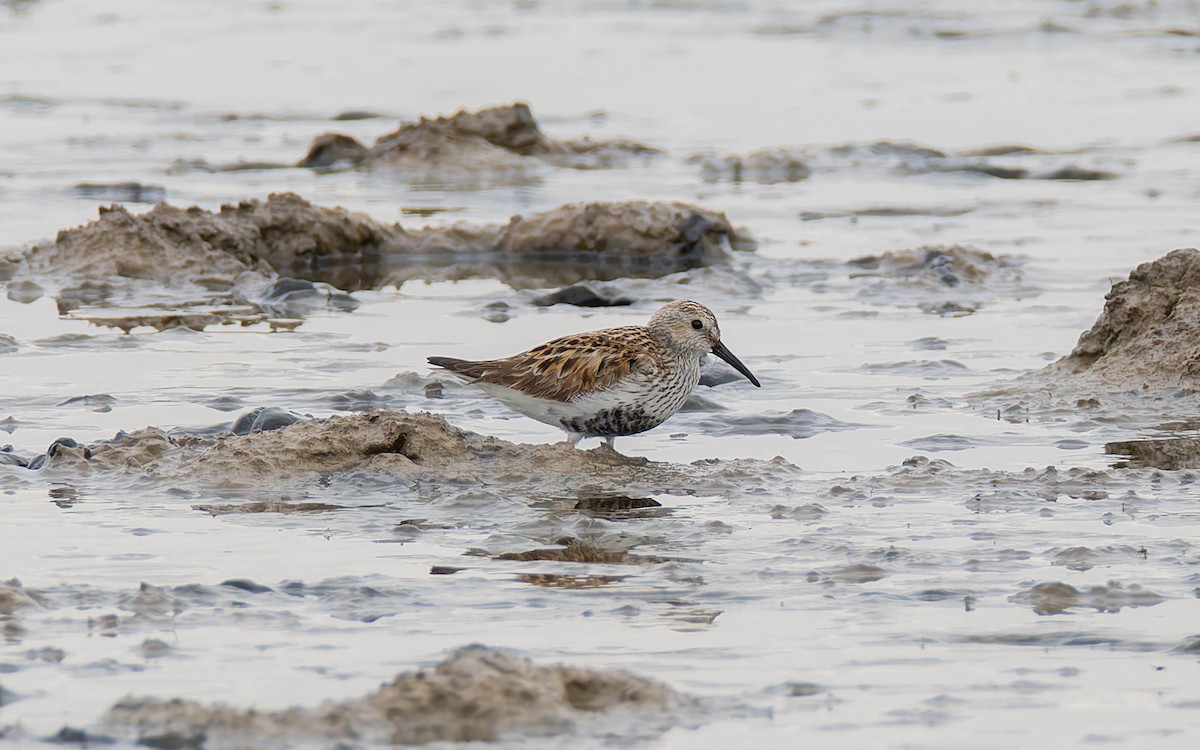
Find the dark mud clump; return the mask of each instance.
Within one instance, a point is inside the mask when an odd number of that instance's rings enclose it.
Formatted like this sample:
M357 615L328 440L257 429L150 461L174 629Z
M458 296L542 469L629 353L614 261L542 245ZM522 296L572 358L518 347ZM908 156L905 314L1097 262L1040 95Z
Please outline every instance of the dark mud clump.
M660 503L652 498L638 497L631 497L624 495L587 495L579 498L574 505L574 509L591 516L613 519L641 517L664 514L666 511Z
M376 411L302 422L276 430L243 435L173 436L158 428L147 428L91 446L59 446L45 461L46 470L55 473L125 471L167 481L190 481L222 487L256 488L268 483L274 490L290 483L302 485L333 475L351 472L383 472L412 482L524 485L559 494L574 494L582 484L603 492L626 491L631 487L665 490L721 492L757 481L769 481L796 468L782 460L701 461L691 465L668 464L627 457L606 449L578 450L565 445L522 445L483 436L450 426L440 415L396 411Z
M542 307L547 307L562 304L580 307L603 307L626 306L632 305L634 300L615 290L599 287L595 285L582 283L568 286L534 298L533 304Z
M1154 261L1142 264L1131 272L1128 279L1114 285L1107 295L1104 310L1091 329L1082 334L1072 352L1039 373L1039 378L1056 382L1069 378L1079 384L1110 391L1200 388L1200 249L1177 249Z
M311 418L311 415L304 415L277 407L258 407L239 416L230 427L230 431L239 435L275 430Z
M348 506L317 502L257 501L238 504L199 504L191 506L195 510L202 511L214 516L230 514L259 513L281 513L285 514L326 512L346 509Z
M346 166L388 170L404 179L415 181L490 182L500 178L525 178L540 161L567 168L588 169L623 166L636 158L662 154L657 149L627 140L594 141L590 139L563 140L549 137L541 130L528 104L514 103L472 111L462 110L452 115L403 123L394 131L381 137L369 148L344 134L328 133L317 137L298 166L325 169Z
M368 148L352 137L341 133L325 133L315 138L304 158L299 161L297 166L316 169L334 169L342 166L351 167L358 165L365 158Z
M264 746L320 738L329 742L406 745L445 742L492 741L534 736L552 736L587 730L589 725L604 723L604 733L622 735L626 729L642 734L662 732L699 707L696 701L676 693L663 684L622 671L558 666L542 667L512 653L480 646L471 646L456 651L432 669L403 673L362 698L325 703L315 708L292 708L280 711L260 711L180 700L126 698L110 709L104 721L115 730L135 732L139 744L153 747Z
M224 206L217 212L161 204L137 216L120 207L101 209L98 221L59 233L54 243L36 246L17 261L17 279L58 285L57 299L63 311L132 296L148 284L174 291L193 306L198 291L209 314L214 303L244 303L275 316L280 276L299 283L322 282L347 291L401 284L408 280L500 279L516 287L540 287L624 276L658 276L728 261L730 248L748 246L722 214L680 203L633 201L571 204L530 216L515 216L505 225L454 225L411 230L342 209L315 206L291 193ZM225 308L215 311L230 315L248 311Z

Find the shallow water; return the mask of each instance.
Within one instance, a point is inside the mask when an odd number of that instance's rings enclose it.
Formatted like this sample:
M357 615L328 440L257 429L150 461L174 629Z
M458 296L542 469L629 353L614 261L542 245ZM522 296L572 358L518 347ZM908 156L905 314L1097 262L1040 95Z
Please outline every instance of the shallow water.
M81 319L118 311L83 308L63 317L49 295L24 303L0 296L0 331L16 341L0 358L0 426L16 453L31 457L62 436L88 443L149 425L198 431L264 405L320 416L382 407L438 411L458 426L516 442L551 443L561 435L448 381L440 399L427 396L425 355L501 356L569 331L642 322L663 299L694 296L717 310L726 343L764 382L761 391L737 381L697 391L707 404L617 447L655 461L783 457L708 488L628 486L625 495L655 498L663 510L609 518L573 509L580 496L394 481L360 472L308 484L229 490L0 465L0 573L41 594L41 603L1 614L0 685L17 699L0 707L0 737L33 747L65 725L90 728L124 694L182 697L267 709L351 697L469 642L518 648L537 661L633 670L714 702L710 718L635 739L643 747L789 746L804 741L831 747L1048 747L1100 743L1193 748L1200 732L1196 650L1199 567L1195 474L1114 467L1106 443L1153 435L1200 412L1195 395L1154 403L1103 397L1097 410L1078 404L1094 394L1012 392L1005 383L1066 353L1097 316L1112 280L1198 236L1200 4L1183 2L914 3L397 3L347 8L334 2L121 4L101 9L70 0L0 5L0 249L20 249L96 217L96 183L159 186L171 204L209 207L286 190L406 225L495 222L581 200L678 199L721 211L760 242L725 271L693 271L655 281L616 281L638 302L618 308L539 307L499 281L442 282L354 292L356 311L317 305L291 333L256 325L123 332ZM403 119L517 99L529 101L544 130L558 137L632 138L668 152L619 169L571 170L538 163L517 180L409 184L386 172L255 169L205 173L179 163L296 162L316 134L335 129L369 143ZM955 285L844 262L884 251L967 244L1009 261L1001 269ZM800 182L732 181L686 157L794 146L812 171ZM642 565L503 560L494 555L548 548L564 536L672 560ZM215 515L193 506L282 500L337 505L339 510ZM1111 179L1043 179L1066 165L1110 174ZM1039 153L983 155L971 150L1006 144L1033 146ZM602 725L570 741L598 747L612 730ZM981 168L1024 170L1028 180L988 176ZM496 301L510 305L504 323L484 317ZM350 109L380 113L376 119L333 120ZM607 576L574 587L553 576Z

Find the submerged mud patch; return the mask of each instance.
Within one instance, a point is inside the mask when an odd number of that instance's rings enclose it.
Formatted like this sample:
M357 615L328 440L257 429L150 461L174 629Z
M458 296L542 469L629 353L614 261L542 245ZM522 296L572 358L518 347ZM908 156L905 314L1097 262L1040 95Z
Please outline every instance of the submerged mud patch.
M526 562L533 561L544 561L609 564L654 564L677 560L677 558L635 554L619 549L609 549L578 539L568 539L560 547L539 549L522 552L501 553L495 556L495 559Z
M808 157L794 149L782 148L764 148L743 155L735 154L720 156L713 154L697 154L689 157L688 162L699 167L702 179L710 183L724 180L735 182L754 182L762 184L771 184L797 182L807 179L812 173Z
M860 271L852 271L853 278L878 277L951 287L982 284L1019 278L1020 261L1010 257L999 256L974 248L958 245L944 246L928 246L910 250L885 252L879 255L865 256L847 261L847 265Z
M358 168L384 170L402 180L417 182L451 182L483 185L530 178L539 162L573 169L593 169L625 166L634 160L662 154L658 149L628 140L559 139L548 136L541 130L528 104L518 103L487 107L475 111L461 110L451 115L402 123L395 131L379 137L373 146L367 147L348 135L337 133L327 133L317 137L297 166L319 169Z
M283 514L306 513L316 513L347 509L349 506L317 502L290 502L282 501L260 501L235 504L199 504L191 506L195 510L202 511L214 516L233 514L279 513Z
M808 581L814 583L839 583L858 584L875 582L884 578L888 574L884 569L874 565L859 563L827 569L811 571L807 576Z
M591 589L607 587L626 580L629 576L599 575L578 575L547 573L523 573L516 576L519 581L543 588L562 589Z
M411 230L342 209L317 206L287 192L223 207L217 212L161 204L138 216L121 207L102 208L97 222L60 232L54 243L38 245L16 259L16 283L29 282L52 288L62 313L80 307L142 301L138 291L153 290L174 302L166 315L175 315L180 307L197 309L176 324L202 328L212 316L227 322L260 322L250 314L297 318L311 305L353 306L353 302L311 285L316 281L347 291L397 285L409 280L499 279L516 287L541 287L628 276L657 276L727 262L730 248L750 246L722 214L686 204L644 201L578 203L528 216L515 216L506 225L454 225ZM129 325L156 324L142 320L134 310Z
M220 705L205 705L183 699L127 698L110 708L104 723L115 730L134 732L139 744L155 747L241 746L316 739L410 745L437 742L493 741L520 737L561 735L586 730L589 725L603 726L603 732L614 736L656 734L691 716L698 720L699 703L660 683L623 671L560 666L542 667L511 652L475 645L456 650L434 668L402 674L362 698L327 702L315 708L293 708L280 711L259 711Z
M928 313L943 315L970 314L997 297L1009 293L1027 294L1033 291L1024 286L1020 259L1009 256L998 256L985 251L960 245L938 245L865 256L848 261L849 277L860 282L870 282L857 293L860 298L885 303L916 306Z
M10 579L0 584L0 615L11 616L24 609L31 608L44 608L50 605L45 597L35 590L25 588L23 584L17 579Z
M47 598L36 590L28 589L18 580L14 578L0 583L0 637L10 641L19 639L25 628L21 621L21 612L30 609L46 609L52 606Z
M955 153L912 143L882 140L869 143L850 143L832 147L817 156L818 163L828 170L864 166L891 169L908 174L966 173L1001 179L1016 180L1083 181L1116 179L1118 175L1111 171L1085 166L1066 160L1067 155L1058 155L1027 147L1002 147L983 150L971 150Z
M1164 597L1137 584L1124 585L1111 580L1107 585L1095 586L1080 589L1065 583L1057 582L1039 583L1010 597L1010 601L1031 606L1036 613L1042 615L1064 614L1073 609L1080 608L1093 609L1099 612L1115 613L1126 607L1138 607L1153 606L1165 601Z
M961 173L1006 180L1090 181L1117 179L1119 174L1111 170L1080 164L1070 159L1078 155L1054 153L1026 146L1005 145L954 152L903 141L880 140L866 143L859 142L825 146L763 148L744 154L727 154L699 153L689 157L688 162L698 168L703 179L708 181L757 182L767 184L800 181L825 174L864 169L892 171L907 175L920 175Z
M1101 500L1122 492L1146 479L1128 471L1104 470L1075 467L1061 470L1052 466L1041 469L1029 468L1019 472L983 469L962 469L946 460L915 456L877 476L853 476L841 481L826 492L827 496L841 503L850 501L868 503L874 498L894 493L906 494L948 490L961 495L965 506L976 513L1042 512L1063 497L1081 500ZM1132 497L1126 510L1132 511L1134 507ZM1178 481L1192 481L1185 476Z
M892 250L842 261L830 260L804 261L792 264L790 270L775 273L790 277L793 283L805 285L817 293L835 293L847 295L872 305L916 307L927 313L948 317L968 315L997 300L1037 295L1040 291L1025 278L1023 257L991 253L977 248L955 244L951 245L927 245L909 249ZM851 309L842 314L858 317L875 314L870 311Z
M802 408L781 414L737 415L722 415L718 418L703 418L698 421L705 434L721 436L783 434L796 439L805 439L826 433L867 428L867 424L844 422L829 415Z

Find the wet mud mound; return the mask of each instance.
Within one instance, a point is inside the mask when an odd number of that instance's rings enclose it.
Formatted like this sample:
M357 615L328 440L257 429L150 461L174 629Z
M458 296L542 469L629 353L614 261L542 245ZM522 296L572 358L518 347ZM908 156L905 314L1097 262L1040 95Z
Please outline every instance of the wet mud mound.
M581 486L597 489L691 490L716 492L797 470L783 460L700 461L690 465L660 463L624 456L602 447L585 452L565 445L523 445L479 435L451 426L439 415L395 411L376 411L297 423L275 430L244 435L172 436L157 428L147 428L90 446L58 444L45 461L47 471L62 473L123 471L167 481L193 481L207 485L250 488L312 482L331 475L352 472L385 472L404 480L474 485L498 483L533 487L545 492L577 490Z
M24 291L21 301L31 301L48 292L58 299L61 313L78 307L128 299L135 287L174 287L180 294L209 296L206 302L235 297L234 288L242 284L266 283L273 275L269 265L249 252L256 242L252 230L195 208L185 210L162 204L146 214L135 216L122 207L101 208L99 218L86 226L59 232L54 243L36 246L16 261L14 280Z
M234 747L261 746L320 738L330 741L411 745L438 742L485 741L566 734L587 729L588 725L602 726L605 734L661 732L678 722L681 714L696 713L697 703L657 682L622 671L556 666L542 667L512 653L480 646L462 648L431 669L402 674L362 698L327 703L315 708L294 708L273 712L197 703L189 700L124 699L109 710L104 722L115 731L133 731L139 744L154 747Z
M490 182L500 178L525 178L542 162L565 168L590 169L624 166L636 158L662 154L658 149L627 140L556 139L545 134L536 121L529 105L520 102L472 111L461 110L452 115L401 123L396 130L381 137L369 148L344 133L328 133L317 137L297 166L322 169L353 167L388 170L403 179L418 181Z
M515 216L505 225L459 224L410 230L343 209L316 206L295 195L286 193L223 207L217 212L162 204L138 216L121 207L102 208L97 221L59 233L54 243L38 245L14 260L14 283L28 302L46 293L55 295L63 312L80 307L143 300L148 289L201 317L181 324L204 326L207 316L250 323L281 311L294 313L301 296L330 302L332 290L313 287L314 281L347 291L401 284L409 280L499 279L518 287L541 287L628 276L658 276L725 262L731 248L749 246L722 214L685 204L644 201L578 203L528 216Z
M1059 382L1066 378L1084 386L1106 390L1157 390L1175 388L1200 389L1200 250L1187 248L1175 250L1157 260L1142 264L1132 271L1127 280L1117 283L1106 296L1104 309L1092 328L1082 334L1072 352L1039 373L1034 379Z
M1023 283L1022 260L1009 256L1000 256L975 248L959 245L939 245L894 251L852 259L845 264L850 279L862 286L857 294L859 298L878 303L908 306L914 305L928 313L942 315L963 315L972 313L999 296L1024 295L1034 292Z

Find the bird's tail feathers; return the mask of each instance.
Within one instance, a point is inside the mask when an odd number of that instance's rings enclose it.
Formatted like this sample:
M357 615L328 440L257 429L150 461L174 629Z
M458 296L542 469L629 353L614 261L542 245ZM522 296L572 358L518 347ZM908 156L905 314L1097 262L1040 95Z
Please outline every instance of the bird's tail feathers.
M454 374L469 378L479 378L483 373L482 363L455 358L435 356L431 356L426 359L432 365L444 369Z

